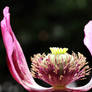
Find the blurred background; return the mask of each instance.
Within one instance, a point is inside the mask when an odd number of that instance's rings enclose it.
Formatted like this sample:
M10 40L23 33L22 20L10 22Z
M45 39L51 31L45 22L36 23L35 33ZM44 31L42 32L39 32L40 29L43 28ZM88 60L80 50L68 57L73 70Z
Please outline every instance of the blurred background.
M89 63L90 67L92 67L92 58L87 48L84 46L83 41L84 35L83 31L84 27L88 22L90 20L92 20L92 0L25 0L0 0L0 21L2 20L3 16L3 9L5 6L9 6L10 7L11 19L11 25L14 32L23 49L28 64L30 69L31 62L30 61L30 56L33 56L33 54L46 52L45 53L51 52L49 51L49 47L65 47L69 48L69 52L70 54L73 50L75 53L80 52L86 56ZM27 92L24 88L15 81L10 74L6 62L6 54L2 39L1 32L0 34L0 92ZM80 86L85 84L90 80L90 76L92 76L92 72L89 77L88 75L87 80L77 81L77 85ZM43 86L48 87L49 85L40 80L35 79L37 83ZM87 92L92 92L92 90L91 90Z

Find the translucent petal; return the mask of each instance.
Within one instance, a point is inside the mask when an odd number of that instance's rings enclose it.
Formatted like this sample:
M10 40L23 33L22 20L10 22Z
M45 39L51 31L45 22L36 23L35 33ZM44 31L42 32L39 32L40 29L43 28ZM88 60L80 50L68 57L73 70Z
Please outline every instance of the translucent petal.
M87 47L89 50L92 56L92 21L89 21L87 25L85 26L84 31L85 35L84 39L84 43Z
M31 92L52 92L50 90L52 89L50 88L45 88L38 85L34 80L28 68L25 57L24 56L23 52L13 32L12 33L12 29L10 25L10 18L9 7L5 7L3 11L4 17L2 21L1 22L1 30L4 43L6 49L7 57L7 61L9 69L11 73L15 80L19 83L26 89Z

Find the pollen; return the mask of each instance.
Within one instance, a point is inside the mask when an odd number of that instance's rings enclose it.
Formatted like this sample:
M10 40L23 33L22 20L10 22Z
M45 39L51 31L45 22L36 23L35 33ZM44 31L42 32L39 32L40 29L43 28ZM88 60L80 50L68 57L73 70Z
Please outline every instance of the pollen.
M88 62L86 62L86 58L83 56L84 55L78 52L78 54L75 54L74 52L71 54L67 53L67 50L69 49L65 48L58 48L52 47L54 48L50 48L51 52L51 53L46 54L48 55L44 54L37 54L32 57L31 58L32 63L31 66L31 72L33 76L34 77L42 80L46 82L55 88L62 87L60 88L65 88L63 87L75 81L76 80L81 79L79 80L86 78L84 77L90 74L90 70L91 70L89 67Z

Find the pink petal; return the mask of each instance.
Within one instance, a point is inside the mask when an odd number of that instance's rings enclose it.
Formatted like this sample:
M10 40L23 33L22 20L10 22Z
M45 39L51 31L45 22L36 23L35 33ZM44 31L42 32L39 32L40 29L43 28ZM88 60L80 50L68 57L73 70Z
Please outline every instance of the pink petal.
M84 39L84 43L87 47L89 50L92 56L92 21L88 21L90 22L85 26L84 31L85 35Z
M7 61L9 69L11 73L15 80L19 83L26 89L31 92L51 92L51 88L46 88L42 87L37 84L36 83L32 77L32 76L28 68L25 57L24 56L23 52L13 32L12 33L12 29L10 25L10 18L9 7L5 7L3 11L4 17L2 21L1 22L1 27L2 35L4 43L6 49L7 57Z
M73 90L77 91L75 92L80 91L80 92L83 91L87 91L91 89L92 87L92 77L88 84L85 85L80 87L72 87L74 86L71 87L67 85L67 88Z
M84 43L90 52L92 56L92 21L88 21L90 22L85 26L84 31L85 35L84 39ZM85 85L81 87L72 87L72 88L68 86L67 87L67 88L75 90L86 91L90 90L92 87L92 77L88 84Z

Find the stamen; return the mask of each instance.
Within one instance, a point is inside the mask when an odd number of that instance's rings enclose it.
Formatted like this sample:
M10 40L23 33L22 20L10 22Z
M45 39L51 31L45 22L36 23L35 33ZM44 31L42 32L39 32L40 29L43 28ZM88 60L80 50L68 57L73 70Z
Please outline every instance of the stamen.
M41 54L34 55L33 59L31 56L32 66L31 64L32 69L31 67L31 72L33 76L33 77L41 79L53 86L53 87L58 89L62 88L61 89L65 88L64 86L69 84L69 83L73 82L78 79L84 79L85 77L86 76L90 74L90 72L91 68L89 68L88 63L87 61L86 63L86 58L80 53L78 51L78 54L75 54L73 51L72 55L68 54L67 51L69 49L65 48L63 49L61 48L50 48L50 49L52 53L49 53L47 56L44 54L41 55Z

